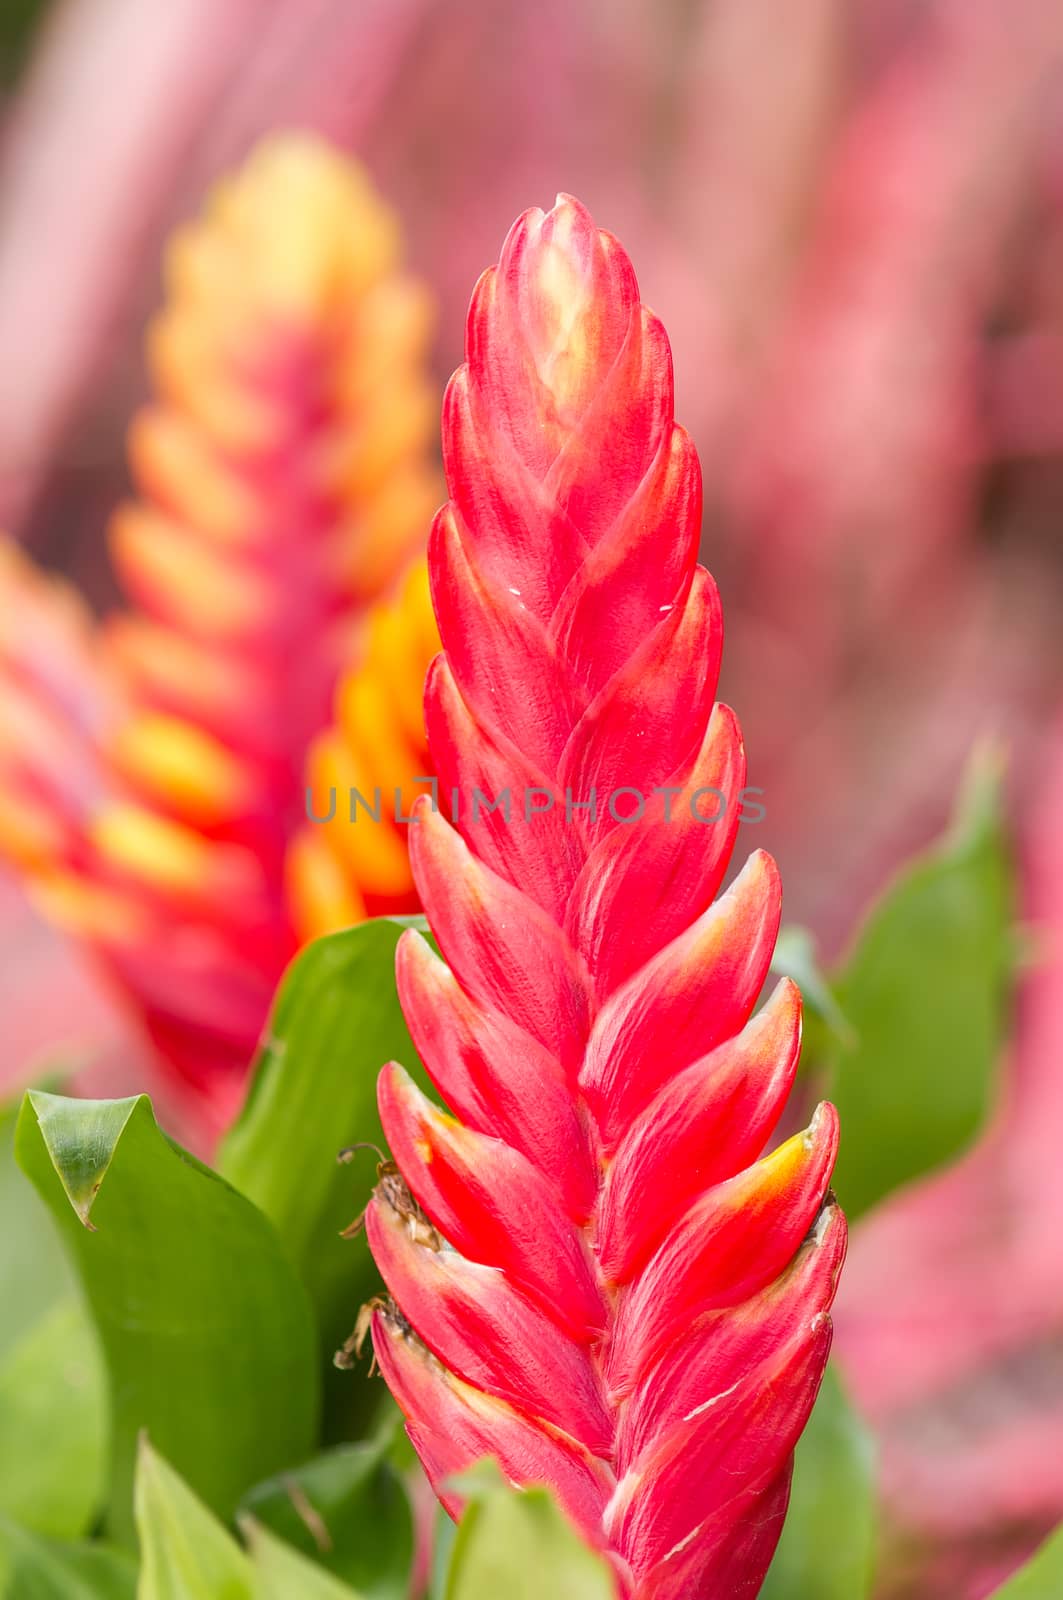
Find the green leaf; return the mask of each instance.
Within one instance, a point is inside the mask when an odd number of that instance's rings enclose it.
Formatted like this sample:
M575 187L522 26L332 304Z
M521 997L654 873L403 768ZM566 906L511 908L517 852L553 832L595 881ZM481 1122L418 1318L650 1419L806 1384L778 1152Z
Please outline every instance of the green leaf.
M15 1132L22 1097L17 1102L0 1107L0 1226L0 1304L4 1308L0 1323L0 1357L61 1300L76 1292L76 1278L67 1260L54 1223L46 1206L18 1168L15 1158Z
M777 976L788 976L796 982L802 991L806 1029L814 1020L828 1037L832 1035L846 1044L853 1043L853 1032L819 963L815 937L809 929L793 923L780 928L770 970Z
M182 1479L142 1435L138 1456L135 1491L135 1512L142 1564L137 1600L254 1600L253 1577L250 1561L237 1542Z
M862 1600L870 1594L873 1576L875 1536L874 1454L871 1437L849 1405L832 1364L828 1370L808 1427L797 1449L790 1507L777 1552L761 1593L761 1600Z
M145 1436L139 1450L135 1493L136 1523L143 1560L137 1600L296 1600L365 1600L362 1595L276 1537L246 1512L238 1518L249 1548L246 1552L168 1463L150 1445Z
M1063 1525L1045 1541L1026 1565L993 1594L990 1600L1058 1600L1063 1593Z
M316 1436L319 1396L312 1308L269 1223L246 1199L160 1132L146 1096L111 1102L76 1101L32 1091L26 1097L17 1134L18 1160L49 1204L78 1269L102 1344L110 1382L112 1417L112 1488L109 1524L120 1541L132 1538L132 1484L137 1437L143 1427L214 1510L227 1519L250 1483L308 1454Z
M71 1539L86 1531L101 1505L106 1451L105 1380L94 1329L81 1304L74 1275L63 1252L57 1228L45 1205L15 1162L14 1139L18 1105L0 1108L0 1352L0 1510L40 1533Z
M838 1003L856 1038L849 1048L837 1043L832 1049L833 1087L843 1132L834 1183L841 1201L852 1220L899 1186L959 1155L984 1122L1008 1025L1010 991L1015 962L1012 867L1001 816L1000 766L983 755L972 764L952 827L941 843L902 872L871 912L854 949L833 981Z
M339 1236L366 1205L375 1179L376 1157L365 1149L348 1166L337 1162L341 1148L365 1141L384 1142L375 1098L379 1069L392 1058L415 1070L417 1058L398 1004L394 975L395 946L409 919L377 919L313 942L296 958L283 979L243 1112L219 1151L218 1169L271 1219L317 1306L328 1371L332 1356L352 1330L360 1306L380 1284L363 1238L345 1240ZM360 1391L368 1400L379 1393L363 1384ZM352 1389L350 1375L332 1380Z
M479 1467L458 1480L467 1503L454 1544L444 1595L446 1600L541 1600L615 1600L616 1590L609 1568L581 1539L544 1488L514 1492L491 1467Z
M128 1555L105 1546L80 1543L63 1544L60 1540L43 1537L0 1515L0 1600L134 1600L136 1592L136 1566Z
M70 1539L87 1531L103 1503L107 1466L107 1410L105 1374L94 1329L79 1301L69 1298L44 1315L0 1364L0 1511L39 1533Z
M244 1506L257 1524L264 1526L353 1586L369 1600L404 1600L408 1590L414 1543L412 1515L404 1485L388 1459L391 1439L384 1431L370 1443L337 1447L286 1474L259 1485L245 1497Z
M252 1518L246 1516L241 1518L241 1526L251 1557L254 1573L254 1600L322 1600L364 1600L357 1592L270 1533Z
M447 1578L453 1557L453 1549L458 1533L457 1526L442 1506L438 1506L433 1529L431 1579L429 1588L430 1600L444 1600Z

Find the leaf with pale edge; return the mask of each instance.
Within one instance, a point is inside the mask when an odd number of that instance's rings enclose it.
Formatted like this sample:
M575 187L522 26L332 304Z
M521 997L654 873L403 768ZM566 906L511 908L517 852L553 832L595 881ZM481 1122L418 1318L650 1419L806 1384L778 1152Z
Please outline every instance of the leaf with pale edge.
M251 1483L309 1455L317 1435L319 1395L312 1307L269 1222L242 1196L159 1131L146 1096L114 1101L77 1101L32 1091L26 1097L17 1134L18 1159L52 1210L79 1272L102 1345L110 1382L113 1462L108 1526L120 1541L132 1540L132 1482L137 1436L143 1427L214 1510L228 1518Z
M504 1482L492 1464L485 1463L456 1480L453 1486L465 1496L466 1507L455 1539L444 1594L445 1600L541 1600L615 1600L616 1588L608 1565L586 1545L544 1488L515 1491Z
M957 1156L983 1127L1009 1026L1011 985L1016 963L1011 859L1001 818L1000 772L984 757L972 764L951 830L935 848L905 868L873 908L852 951L833 978L833 992L854 1039L848 1047L835 1037L829 1047L829 1094L838 1106L843 1133L833 1185L850 1220L855 1220L892 1191Z

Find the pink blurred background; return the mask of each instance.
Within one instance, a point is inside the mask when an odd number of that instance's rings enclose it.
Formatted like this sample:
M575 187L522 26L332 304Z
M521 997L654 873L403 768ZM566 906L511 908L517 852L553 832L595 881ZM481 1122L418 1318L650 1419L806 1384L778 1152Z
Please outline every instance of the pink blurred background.
M861 909L896 864L941 827L971 742L987 731L1005 737L1031 917L1063 937L1063 202L1063 8L1052 0L447 0L66 0L9 9L0 124L0 522L103 607L112 597L102 543L107 516L124 489L123 432L144 387L140 335L160 293L159 252L168 229L197 208L205 186L271 128L314 127L363 159L404 222L411 261L440 295L439 378L458 362L469 289L519 211L571 190L625 243L676 348L679 414L701 449L707 492L704 553L720 584L729 628L723 692L744 718L752 781L764 786L769 816L758 839L781 859L789 920L810 924L828 956L843 948ZM883 1480L912 1559L883 1578L890 1596L981 1596L1063 1511L1063 1272L1056 1247L1063 1204L1044 1130L1063 1117L1063 970L1049 960L1026 996L1000 1123L976 1157L897 1202L858 1233L839 1319L842 1356L886 1443ZM97 990L5 885L0 893L5 1076L64 1036L77 1049L121 1029ZM948 1304L924 1315L932 1290Z

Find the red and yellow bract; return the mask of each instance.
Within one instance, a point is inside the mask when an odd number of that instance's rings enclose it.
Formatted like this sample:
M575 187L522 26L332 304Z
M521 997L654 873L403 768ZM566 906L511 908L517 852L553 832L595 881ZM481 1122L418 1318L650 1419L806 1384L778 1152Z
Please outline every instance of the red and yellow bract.
M792 1450L812 1407L832 1337L828 1312L844 1251L845 1223L828 1189L838 1131L832 1107L820 1106L809 1128L759 1160L787 1098L799 1054L800 994L786 978L750 1021L777 939L781 893L773 860L758 851L718 900L737 827L745 757L735 716L714 699L722 636L717 589L696 561L701 499L698 457L673 417L671 355L663 327L641 303L630 260L577 202L562 197L552 212L525 214L473 294L465 364L451 381L444 406L444 454L451 498L434 525L428 564L443 646L425 691L429 740L443 795L457 795L456 827L422 797L410 841L415 878L446 965L413 930L399 943L397 983L412 1037L452 1116L436 1108L394 1062L380 1075L379 1106L400 1176L387 1169L366 1215L370 1243L392 1297L373 1316L374 1350L432 1482L450 1511L461 1509L451 1475L490 1453L514 1483L546 1482L590 1541L611 1556L622 1593L648 1600L754 1595L771 1558L788 1497ZM725 816L709 826L699 789L727 796ZM469 804L475 789L493 801L509 790L511 813Z
M332 723L311 744L306 763L306 791L317 820L304 822L289 845L287 861L288 902L296 930L305 940L362 919L369 912L408 910L416 901L403 822L430 769L425 739L422 697L426 674L439 645L424 560L411 567L395 600L374 607L356 663L339 682ZM351 821L350 800L352 792L364 798L363 820ZM366 820L370 808L380 825Z
M376 913L415 906L403 833L389 821L327 833L305 823L305 789L320 763L307 757L318 736L364 790L391 783L399 739L416 774L426 767L418 708L434 638L420 553L440 488L429 448L436 402L426 356L434 312L426 288L400 266L398 223L361 170L317 138L279 134L261 143L241 170L217 185L203 216L178 231L167 254L167 301L148 334L154 396L130 428L130 461L138 496L118 511L110 531L114 565L132 604L97 633L78 603L9 550L0 565L0 850L25 874L45 912L90 947L145 1026L178 1100L214 1128L232 1114L279 975L302 939Z

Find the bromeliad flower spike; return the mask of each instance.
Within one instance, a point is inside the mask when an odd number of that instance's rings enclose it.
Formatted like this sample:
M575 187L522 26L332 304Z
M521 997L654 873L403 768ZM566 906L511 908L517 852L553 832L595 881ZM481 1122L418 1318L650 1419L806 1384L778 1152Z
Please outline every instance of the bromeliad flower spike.
M401 267L397 221L358 167L310 135L276 134L215 190L202 217L181 228L167 254L168 299L148 338L156 396L132 424L129 453L139 496L118 511L111 531L116 568L131 603L98 633L73 598L0 545L0 854L23 874L43 911L90 950L147 1031L170 1115L179 1115L184 1135L204 1147L234 1113L278 977L300 942L373 914L414 908L403 828L390 824L324 827L307 822L304 794L397 784L426 771L420 699L428 662L438 646L419 552L440 489L428 447L435 401L426 358L433 312L427 290Z
M696 451L673 419L671 358L663 327L642 304L629 259L577 202L563 197L549 214L526 213L473 294L465 364L451 381L444 408L444 449L451 499L433 527L429 565L443 646L425 690L429 738L442 793L458 800L455 826L423 796L411 834L414 874L446 964L411 930L398 947L398 984L411 1034L452 1116L437 1109L394 1062L380 1075L379 1106L399 1171L381 1184L366 1215L369 1238L392 1299L373 1316L375 1353L437 1493L456 1515L455 1473L490 1454L515 1484L546 1482L589 1540L611 1557L621 1592L638 1600L756 1595L778 1538L789 1489L792 1449L810 1413L831 1341L829 1309L844 1251L845 1223L828 1189L837 1136L834 1108L821 1105L808 1129L760 1159L793 1081L799 1047L800 994L784 979L751 1021L776 939L781 896L774 862L759 851L717 900L736 832L745 756L734 714L714 701L722 631L716 586L696 561L701 488ZM468 804L475 790L507 807Z

